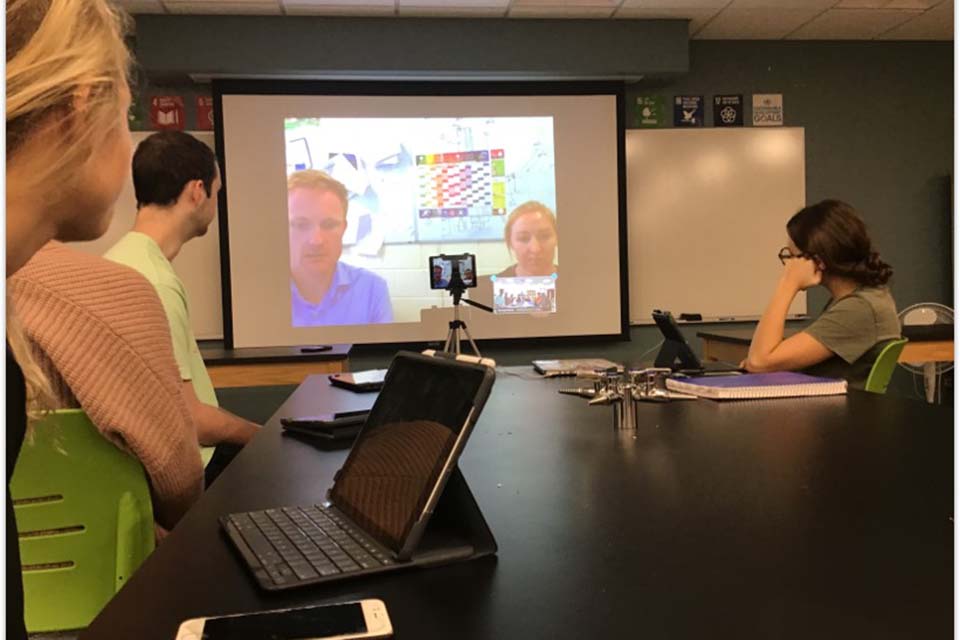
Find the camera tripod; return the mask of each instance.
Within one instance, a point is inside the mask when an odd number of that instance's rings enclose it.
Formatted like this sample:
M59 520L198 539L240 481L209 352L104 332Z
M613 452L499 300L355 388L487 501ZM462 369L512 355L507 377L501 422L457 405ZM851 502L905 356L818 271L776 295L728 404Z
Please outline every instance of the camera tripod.
M466 288L456 269L455 270L447 289L453 296L454 320L449 322L449 330L444 344L443 351L459 355L461 351L461 332L465 335L475 356L481 357L479 350L467 327L466 323L460 319L459 307L462 302L492 313L493 309L486 305L462 297Z

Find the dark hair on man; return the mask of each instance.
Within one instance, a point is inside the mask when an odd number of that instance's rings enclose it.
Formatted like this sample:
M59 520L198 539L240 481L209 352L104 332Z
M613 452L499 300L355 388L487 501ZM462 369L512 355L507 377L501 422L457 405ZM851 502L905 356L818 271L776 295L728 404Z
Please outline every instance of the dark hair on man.
M213 182L216 175L216 159L212 149L189 134L177 131L162 131L149 136L139 144L134 154L132 164L134 188L138 209L146 205L171 206L176 202L188 182L202 180L207 196L211 195Z
M825 200L798 211L787 223L787 232L791 240L802 253L823 262L825 275L849 278L862 285L874 286L885 285L893 275L893 268L881 259L873 247L862 219L851 205L837 200Z

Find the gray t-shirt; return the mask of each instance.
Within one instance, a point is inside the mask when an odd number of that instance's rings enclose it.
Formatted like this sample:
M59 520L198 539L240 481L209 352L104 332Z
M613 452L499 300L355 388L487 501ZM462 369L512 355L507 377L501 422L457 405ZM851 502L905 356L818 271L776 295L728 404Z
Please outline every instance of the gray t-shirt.
M894 301L887 287L871 287L863 286L846 296L829 302L820 316L803 330L835 354L825 361L807 368L804 372L813 375L846 379L850 388L863 389L870 371L876 358L889 341L900 338L900 326Z

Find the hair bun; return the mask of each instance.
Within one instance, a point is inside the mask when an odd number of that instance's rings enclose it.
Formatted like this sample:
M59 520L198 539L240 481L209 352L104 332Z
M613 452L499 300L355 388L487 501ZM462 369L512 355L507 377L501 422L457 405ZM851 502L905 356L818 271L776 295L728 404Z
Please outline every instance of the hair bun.
M867 283L876 286L885 284L889 281L893 274L893 270L891 266L882 260L877 252L871 251L863 264L864 268L864 276Z

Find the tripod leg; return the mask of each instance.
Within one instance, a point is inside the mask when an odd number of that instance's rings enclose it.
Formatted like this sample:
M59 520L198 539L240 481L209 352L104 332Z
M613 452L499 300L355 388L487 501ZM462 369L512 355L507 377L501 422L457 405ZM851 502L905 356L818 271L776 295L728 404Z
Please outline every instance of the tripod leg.
M455 339L455 329L451 327L449 330L444 344L443 351L449 353L452 347L453 340Z
M465 323L463 323L463 330L472 348L474 353L477 357L481 357L479 350L467 327Z

